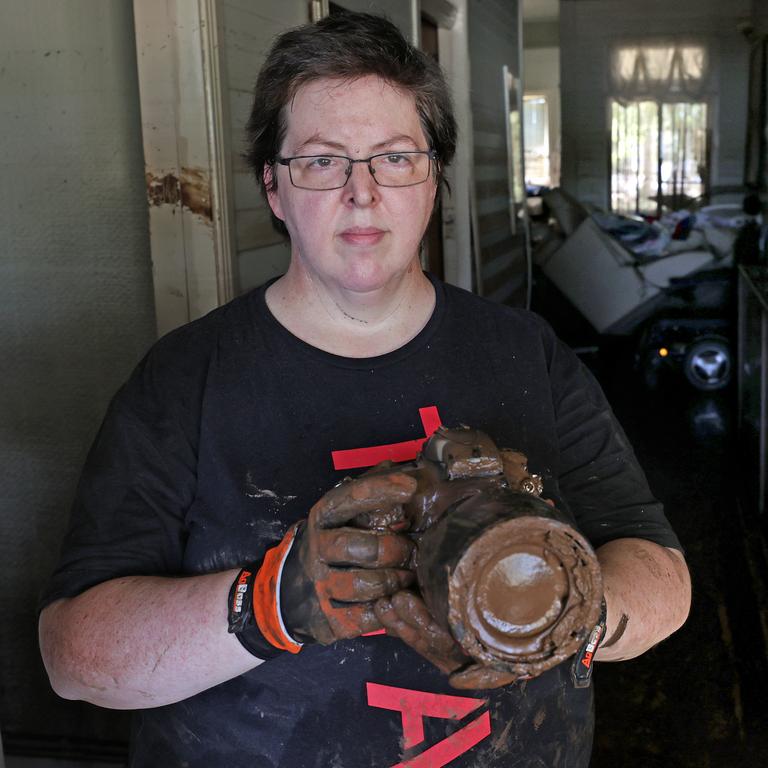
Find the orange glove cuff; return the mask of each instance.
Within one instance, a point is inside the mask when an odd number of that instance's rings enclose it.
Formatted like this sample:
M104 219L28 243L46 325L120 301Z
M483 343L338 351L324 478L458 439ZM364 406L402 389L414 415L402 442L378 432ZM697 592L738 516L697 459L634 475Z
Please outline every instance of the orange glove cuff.
M254 579L253 588L252 607L254 619L264 638L275 648L296 654L304 647L291 637L285 627L280 608L280 582L284 563L294 542L299 523L292 526L279 544L266 552L261 566Z

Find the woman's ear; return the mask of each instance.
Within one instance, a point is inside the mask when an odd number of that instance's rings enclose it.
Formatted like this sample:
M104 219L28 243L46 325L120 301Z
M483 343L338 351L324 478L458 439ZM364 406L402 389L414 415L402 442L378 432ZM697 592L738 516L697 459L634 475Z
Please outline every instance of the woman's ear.
M280 202L276 176L276 168L274 164L265 164L263 171L263 181L266 192L268 202L273 213L279 220L284 220L281 203Z

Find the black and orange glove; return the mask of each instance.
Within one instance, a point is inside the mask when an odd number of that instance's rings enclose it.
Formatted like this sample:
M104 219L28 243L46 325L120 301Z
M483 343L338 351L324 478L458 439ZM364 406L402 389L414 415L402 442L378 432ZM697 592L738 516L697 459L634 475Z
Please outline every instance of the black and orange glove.
M347 525L360 515L383 514L391 518L402 516L402 506L410 500L416 488L416 479L402 474L368 475L343 482L324 495L311 509L308 519L293 526L278 546L268 551L263 562L242 570L231 587L229 604L230 628L249 651L260 658L269 658L283 651L298 652L304 643L318 642L326 645L340 639L356 637L382 628L374 609L374 601L402 590L414 581L414 573L408 569L414 544L407 536L387 530L364 530Z
M411 591L401 591L392 596L379 599L375 606L376 615L389 635L397 636L448 676L451 686L458 689L487 689L505 686L520 678L516 674L488 665L480 664L464 653L451 634L435 621L421 597Z

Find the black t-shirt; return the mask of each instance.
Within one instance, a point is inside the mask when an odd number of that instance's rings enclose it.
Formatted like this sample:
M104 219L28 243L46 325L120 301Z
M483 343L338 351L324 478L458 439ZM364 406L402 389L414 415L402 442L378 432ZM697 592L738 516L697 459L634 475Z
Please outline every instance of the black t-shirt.
M411 460L437 424L466 424L488 433L499 446L520 450L528 456L530 471L544 475L544 496L552 498L596 547L618 537L637 537L680 548L594 378L536 314L497 305L433 280L438 302L425 329L400 349L374 358L350 359L323 352L297 339L276 321L266 306L263 287L166 336L156 344L112 402L83 472L61 561L44 598L44 604L118 576L198 574L233 568L258 559L336 482L384 459ZM587 766L592 740L592 690L572 687L567 662L535 679L493 691L460 692L450 688L444 675L394 637L376 636L305 648L297 655L283 654L234 679L181 702L136 713L131 765L321 768L479 766Z

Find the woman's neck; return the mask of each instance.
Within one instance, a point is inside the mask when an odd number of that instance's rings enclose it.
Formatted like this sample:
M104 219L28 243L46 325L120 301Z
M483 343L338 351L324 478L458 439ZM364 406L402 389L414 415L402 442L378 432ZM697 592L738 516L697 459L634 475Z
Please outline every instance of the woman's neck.
M305 270L292 268L267 289L266 298L268 307L277 320L293 334L313 346L338 355L350 357L368 357L384 354L400 347L419 333L431 316L435 302L434 288L417 264L412 264L404 273L379 290L362 293L340 289L327 285L315 275Z

